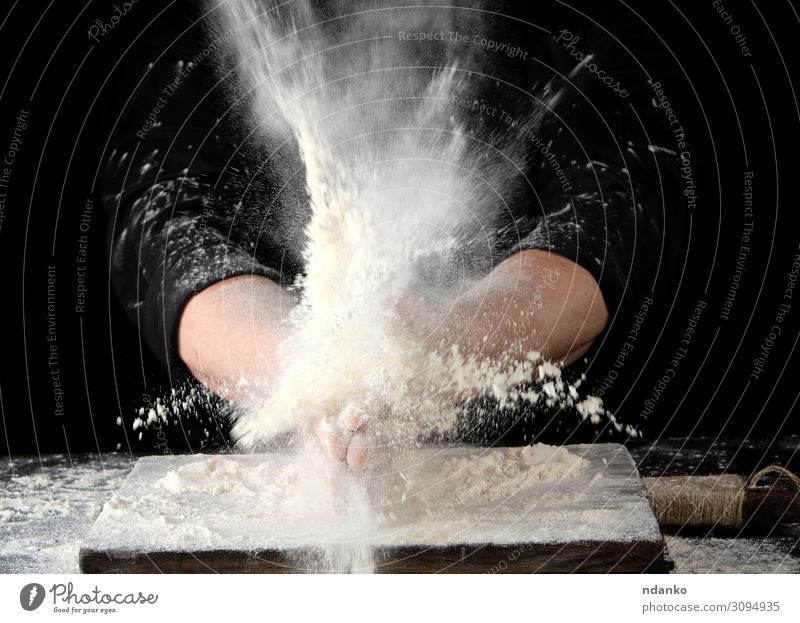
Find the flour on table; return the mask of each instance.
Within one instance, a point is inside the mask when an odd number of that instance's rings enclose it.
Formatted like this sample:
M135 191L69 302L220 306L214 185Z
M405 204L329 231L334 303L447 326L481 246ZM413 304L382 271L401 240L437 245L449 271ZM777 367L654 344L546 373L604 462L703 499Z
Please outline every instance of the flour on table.
M488 503L515 495L523 487L575 476L581 473L586 462L563 448L538 444L514 448L475 450L455 456L446 453L438 454L434 451L412 452L400 458L394 456L388 464L376 461L378 467L372 466L371 472L361 477L374 492L370 499L374 506L389 506L399 503L438 505L457 503L464 505ZM298 463L286 458L277 462L267 461L253 465L222 455L205 460L188 463L168 473L156 482L157 487L175 495L232 495L265 505L275 510L308 512L302 501L293 499L297 494L299 478ZM390 466L392 470L377 474Z
M102 458L85 456L68 458L65 454L42 457L15 457L14 461L0 466L0 573L78 573L78 554L81 543L103 506L133 466L130 457L108 454Z
M800 559L792 555L792 548L796 541L791 538L720 538L708 537L700 539L668 535L665 538L668 550L675 562L674 573L800 573Z
M370 571L370 553L377 548L398 546L421 547L480 544L559 543L583 540L635 542L662 538L629 455L608 454L608 466L603 464L598 446L554 447L534 444L530 447L483 449L461 447L420 449L372 463L366 476L335 479L322 491L309 491L303 463L286 454L159 457L141 460L121 489L106 505L85 545L94 550L110 549L133 552L237 550L298 552L298 568L342 570L339 564L347 557L350 571ZM300 553L339 552L324 565L309 563ZM350 503L344 507L336 503L354 482L366 495L362 498L346 497Z

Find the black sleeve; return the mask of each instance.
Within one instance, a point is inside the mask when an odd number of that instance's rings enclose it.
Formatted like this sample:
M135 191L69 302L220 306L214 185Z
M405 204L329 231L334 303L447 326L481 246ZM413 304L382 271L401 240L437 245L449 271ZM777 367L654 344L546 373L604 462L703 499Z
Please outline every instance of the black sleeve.
M176 331L180 313L190 297L219 280L242 274L260 274L277 281L281 278L278 262L268 265L253 253L249 227L237 215L238 201L225 176L237 168L230 161L236 150L228 134L219 124L215 73L212 66L213 48L221 43L208 36L196 8L179 2L174 9L161 15L143 31L118 67L117 84L120 116L105 153L97 189L100 201L108 215L111 282L130 319L137 325L141 338L162 362L180 375L186 372L176 353Z
M663 109L655 107L647 74L615 38L621 35L619 29L611 35L586 26L572 29L577 42L568 48L569 35L556 42L559 32L544 38L538 57L556 71L552 88L564 91L544 126L540 141L535 145L534 176L539 211L531 228L512 251L527 249L548 249L574 261L595 276L612 317L623 304L649 291L661 259L665 222L675 223L674 213L680 207L680 163L672 129ZM579 53L593 56L585 66L574 72L580 58Z

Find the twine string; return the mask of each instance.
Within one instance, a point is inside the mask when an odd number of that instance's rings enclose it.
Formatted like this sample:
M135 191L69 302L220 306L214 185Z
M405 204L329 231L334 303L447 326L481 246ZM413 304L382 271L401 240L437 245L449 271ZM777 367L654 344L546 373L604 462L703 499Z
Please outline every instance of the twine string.
M756 472L748 478L733 474L724 474L708 476L683 476L643 478L647 495L659 525L727 526L737 528L743 525L743 509L747 490L757 486L762 479L769 475L777 475L776 483L783 477L795 485L796 493L800 495L800 477L784 467L776 465L770 465Z

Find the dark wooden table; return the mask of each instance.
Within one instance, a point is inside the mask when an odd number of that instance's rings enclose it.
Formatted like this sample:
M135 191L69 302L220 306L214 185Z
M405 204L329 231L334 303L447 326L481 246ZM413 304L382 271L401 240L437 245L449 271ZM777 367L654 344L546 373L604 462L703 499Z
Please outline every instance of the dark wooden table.
M139 457L120 453L105 454L22 456L0 459L0 573L60 573L77 572L80 543L106 501L119 486ZM661 439L657 441L635 441L627 444L642 476L694 474L713 474L725 471L748 474L765 465L780 464L800 473L800 436L787 436L776 440L698 439ZM699 572L800 573L800 538L793 536L716 530L712 532L666 532L667 547L675 564L674 572Z

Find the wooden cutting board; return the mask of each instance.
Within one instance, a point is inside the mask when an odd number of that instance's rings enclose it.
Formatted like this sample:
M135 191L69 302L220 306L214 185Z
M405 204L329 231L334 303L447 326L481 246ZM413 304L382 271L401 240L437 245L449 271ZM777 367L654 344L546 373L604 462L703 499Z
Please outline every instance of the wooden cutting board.
M543 482L524 482L513 494L478 503L461 498L413 513L402 513L394 524L377 530L369 541L377 573L471 572L663 572L670 568L663 539L629 452L619 444L567 445L568 452L587 461L581 474ZM300 561L313 549L314 535L305 535L296 508L260 517L254 498L227 489L210 477L188 492L170 490L170 475L181 469L204 475L210 470L240 470L244 474L268 474L288 461L284 455L193 455L142 457L115 496L106 504L80 550L80 568L83 573L212 572L280 573L308 571ZM515 452L511 447L490 449L453 447L418 450L419 460L437 461L492 452Z

